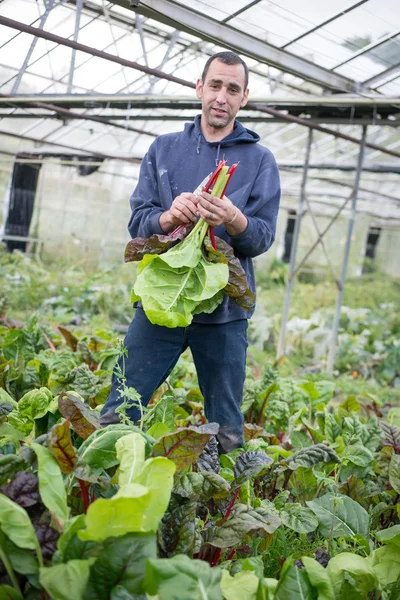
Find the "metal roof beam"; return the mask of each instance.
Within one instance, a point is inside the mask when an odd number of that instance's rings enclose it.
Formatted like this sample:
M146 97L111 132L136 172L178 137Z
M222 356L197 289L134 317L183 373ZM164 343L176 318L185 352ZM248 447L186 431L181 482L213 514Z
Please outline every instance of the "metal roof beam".
M121 113L117 114L109 113L102 114L100 118L114 122L115 121L145 121L178 122L187 122L195 117L195 115L159 114L145 114L141 113L128 115ZM384 119L377 120L372 117L354 117L350 124L348 119L343 119L332 117L316 117L314 116L309 119L311 123L316 123L338 125L361 125L366 124L393 127L400 127L400 120ZM68 121L82 118L80 114L77 118L74 113L69 112L62 116L55 114L41 112L35 113L26 113L4 112L0 111L0 119L6 118L27 120L32 119L62 119ZM284 117L274 117L241 115L240 120L241 123L261 123L265 124L278 123L287 123ZM145 134L156 136L157 135L147 132ZM46 106L46 110L55 110L49 108ZM85 113L85 116L92 116Z
M398 73L400 70L400 62L396 64L390 67L384 71L374 76L363 82L363 85L365 85L369 87L381 87L375 85L387 77L394 74ZM385 83L381 84L380 85L385 85L383 84Z
M333 73L329 70L247 34L227 24L222 23L197 11L188 8L171 0L146 0L133 9L138 13L205 40L230 49L259 61L318 84L325 88L350 92L359 91L360 85L353 80L342 75ZM112 0L113 3L132 10L129 0Z
M370 43L362 48L347 59L339 63L332 67L332 71L338 68L367 53L371 50L380 46L390 40L396 37L400 34L400 30L396 30L395 32L390 33L383 37L377 40ZM362 82L360 85L364 85Z
M397 164L365 163L362 171L378 173L393 173L400 174L400 168ZM323 170L354 171L357 169L357 165L353 164L320 163L309 164L309 169ZM305 166L301 162L279 161L279 167L284 167L292 169L301 169Z
M315 26L309 29L305 32L298 36L281 47L282 50L293 44L297 42L303 38L318 30L328 24L334 21L340 17L350 12L356 8L369 1L367 0L361 0L350 6L322 22Z
M52 146L76 151L80 153L84 152L84 153L111 160L117 160L135 164L140 164L143 158L139 157L129 157L107 154L98 151L80 148L72 145L60 143L59 142L43 141L41 139L26 135L21 135L6 131L0 131L0 135L33 142L36 144L43 144L43 146ZM40 153L40 151L36 146L35 150ZM4 152L1 150L0 154ZM21 154L24 151L20 151Z
M201 102L193 96L133 94L101 94L97 93L79 94L33 94L5 95L0 97L0 103L12 102L19 106L30 102L39 101L43 103L48 102L52 104L84 104L97 103L111 105L122 104L141 105L142 109L146 103L149 107L159 106L182 109L182 107L197 108L201 106ZM291 107L307 108L311 106L320 107L320 106L345 107L359 106L366 107L400 105L400 96L389 97L379 96L375 97L345 96L319 96L299 95L291 97L265 96L261 97L252 97L251 103L263 106L271 106L287 110ZM194 88L194 84L184 82L190 87ZM159 76L164 77L164 73L159 72ZM118 62L125 59L118 59L114 62ZM242 110L248 110L245 106ZM107 54L107 58L112 55Z
M46 31L41 30L8 18L0 16L0 24L53 41L62 45L68 46L104 59L133 68L138 70L179 84L192 89L196 87L194 83L174 76L155 69L151 69L135 62L112 55L88 46L74 42ZM340 139L344 139L360 146L361 140L338 131L336 131L293 115L287 114L273 108L268 108L257 105L253 103L248 103L248 109L252 109L276 117L282 117L287 121L307 127ZM391 149L371 143L366 143L366 147L371 148L380 152L394 156L399 159L400 153Z

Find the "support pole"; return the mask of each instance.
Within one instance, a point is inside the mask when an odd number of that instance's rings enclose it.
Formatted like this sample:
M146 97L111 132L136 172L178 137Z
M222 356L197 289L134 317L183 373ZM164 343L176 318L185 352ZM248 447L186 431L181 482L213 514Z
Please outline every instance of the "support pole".
M16 94L17 92L23 76L28 66L35 47L38 40L38 36L35 36L32 41L21 68L14 83L11 91L11 95ZM49 0L49 1L39 23L39 29L43 29L46 22L48 16L53 7L54 0Z
M75 22L74 39L73 37L74 42L77 42L80 28L80 21L83 3L83 0L77 0L76 5L76 17ZM68 83L67 92L69 95L72 91L74 73L75 67L76 53L76 49L73 47L71 55L70 67Z
M363 126L361 143L352 197L352 201L351 212L348 224L347 236L344 255L341 272L339 291L336 304L336 308L333 326L332 335L327 364L327 372L331 374L333 373L334 364L337 346L337 341L339 326L341 309L343 301L344 289L349 256L356 213L356 207L360 181L365 151L367 132L367 126Z
M304 167L303 174L297 212L296 220L291 249L288 282L287 282L281 326L278 344L277 355L278 359L285 354L285 342L286 328L288 319L294 276L299 236L305 198L305 190L307 181L308 169L310 158L313 135L313 130L309 128Z

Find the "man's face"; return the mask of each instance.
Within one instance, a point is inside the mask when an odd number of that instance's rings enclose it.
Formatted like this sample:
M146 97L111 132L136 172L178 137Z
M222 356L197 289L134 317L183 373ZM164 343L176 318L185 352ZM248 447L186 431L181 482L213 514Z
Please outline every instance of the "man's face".
M210 65L204 82L200 79L197 81L196 88L197 97L202 100L202 123L208 129L213 131L217 130L223 133L229 133L232 129L233 122L240 108L247 104L248 90L244 90L245 82L245 74L243 64L227 65L215 58Z

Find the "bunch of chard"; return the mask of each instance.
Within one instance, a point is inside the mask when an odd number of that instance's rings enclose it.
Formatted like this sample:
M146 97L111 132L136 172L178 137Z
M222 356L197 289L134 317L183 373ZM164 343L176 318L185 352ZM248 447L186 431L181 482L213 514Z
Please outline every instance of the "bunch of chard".
M247 310L253 309L255 298L249 287L245 273L231 246L221 239L215 236L214 231L201 217L194 227L181 225L168 235L155 234L148 238L135 238L128 243L125 253L125 262L139 261L136 281L131 296L132 302L141 301L146 314L152 323L169 327L187 327L191 322L195 314L213 312L223 300L224 294L229 295L238 305ZM216 170L211 176L204 190L219 198L223 197L237 165L227 166L221 160Z

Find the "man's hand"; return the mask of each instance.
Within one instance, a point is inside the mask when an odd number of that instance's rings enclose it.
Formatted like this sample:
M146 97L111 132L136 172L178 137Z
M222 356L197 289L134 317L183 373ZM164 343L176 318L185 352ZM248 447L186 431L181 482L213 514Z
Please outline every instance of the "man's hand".
M228 233L233 236L243 232L247 227L247 219L243 213L225 196L221 199L203 191L197 198L198 202L197 209L200 216L211 226L225 225Z
M196 221L198 215L197 204L197 198L191 193L182 193L176 197L172 203L171 208L163 213L160 217L160 225L164 232L170 232L175 227L182 224L188 224Z

